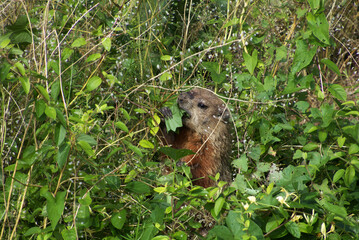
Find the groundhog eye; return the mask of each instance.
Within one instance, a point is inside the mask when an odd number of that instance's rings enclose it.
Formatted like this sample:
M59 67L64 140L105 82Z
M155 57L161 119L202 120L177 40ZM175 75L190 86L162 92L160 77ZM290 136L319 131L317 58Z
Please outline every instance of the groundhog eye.
M199 102L198 105L198 107L204 109L208 108L209 107L204 104L205 103Z

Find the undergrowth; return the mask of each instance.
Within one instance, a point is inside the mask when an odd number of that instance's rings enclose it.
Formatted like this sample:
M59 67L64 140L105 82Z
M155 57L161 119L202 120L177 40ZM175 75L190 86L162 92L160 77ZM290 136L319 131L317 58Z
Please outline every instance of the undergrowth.
M241 1L207 0L175 1L134 0L94 1L81 0L59 1L23 1L5 0L0 5L0 34L1 158L0 239L275 239L358 239L359 233L359 158L359 125L358 121L359 55L358 4L355 0ZM233 182L229 185L217 181L217 185L206 189L191 184L189 167L176 165L179 157L174 150L165 161L159 161L160 143L156 134L161 116L158 108L175 105L178 92L189 90L193 85L213 90L227 103L232 115L234 141L231 155ZM165 168L173 168L171 174L162 174Z

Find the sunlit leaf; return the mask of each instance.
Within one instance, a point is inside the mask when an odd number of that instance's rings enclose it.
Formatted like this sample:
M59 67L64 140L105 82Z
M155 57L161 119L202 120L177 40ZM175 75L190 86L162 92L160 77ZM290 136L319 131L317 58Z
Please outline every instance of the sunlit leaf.
M86 59L85 63L86 62L91 62L95 61L101 57L101 54L100 53L96 53L91 55Z
M85 38L78 38L72 43L71 47L76 48L74 47L79 47L85 45L86 45L87 42L86 42Z
M127 132L128 134L129 130L126 125L122 122L121 121L117 121L115 124L115 126L119 128L125 132Z
M139 144L141 147L153 149L154 147L154 145L150 142L147 140L141 139L143 140L140 140Z
M328 59L321 59L321 61L320 62L324 64L330 69L336 73L338 75L340 75L340 71L338 67L335 63Z
M110 51L111 49L111 39L109 37L105 37L107 38L103 39L102 44L104 47L106 51Z
M56 119L56 112L55 108L54 108L50 106L46 105L45 112L46 115L54 120Z
M47 213L50 220L53 231L55 229L57 224L59 221L64 210L65 204L65 200L66 192L64 191L62 192L57 192L55 199L50 192L48 192L44 195L47 200Z
M97 76L93 76L93 77L89 79L87 86L86 84L86 88L88 91L92 91L94 90L100 86L102 82L102 79L101 78Z
M245 63L246 68L247 68L251 75L253 75L255 67L256 67L258 60L258 51L255 49L252 53L252 55L250 55L245 52L243 52L243 56Z
M338 99L342 101L346 101L347 97L347 93L346 92L342 86L338 84L332 84L328 89L333 96Z

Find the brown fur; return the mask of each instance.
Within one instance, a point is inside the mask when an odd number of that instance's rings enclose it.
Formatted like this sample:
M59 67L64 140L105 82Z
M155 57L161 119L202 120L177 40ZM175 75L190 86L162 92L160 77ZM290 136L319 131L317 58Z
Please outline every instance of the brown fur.
M231 148L230 128L228 122L230 114L223 101L218 98L214 93L208 90L199 88L195 88L191 90L192 91L180 93L177 101L180 108L187 112L187 116L183 116L183 126L179 129L178 134L174 133L166 133L165 129L162 130L164 134L164 142L177 149L189 149L197 154L186 156L180 160L191 167L191 172L194 180L194 184L206 187L213 186L215 182L207 176L214 176L220 172L220 179L229 182L231 179L230 169L228 159Z

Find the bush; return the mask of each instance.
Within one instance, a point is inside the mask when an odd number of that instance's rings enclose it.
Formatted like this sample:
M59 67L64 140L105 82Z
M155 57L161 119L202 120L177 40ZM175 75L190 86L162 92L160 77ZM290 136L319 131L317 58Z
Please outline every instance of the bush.
M359 234L358 201L359 146L358 99L358 4L353 1L302 0L298 1L225 1L221 0L201 1L82 1L6 1L2 4L0 45L1 125L1 196L0 201L1 239L180 239L314 239L356 239ZM189 167L176 165L175 159L180 158L175 152L163 162L158 160L160 144L157 135L161 107L175 105L178 91L187 90L191 85L212 89L227 102L231 111L235 139L231 156L233 168L233 182L228 186L216 176L217 185L206 189L191 184ZM174 169L167 175L162 174L162 168Z

